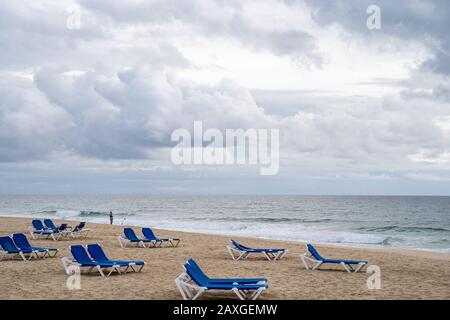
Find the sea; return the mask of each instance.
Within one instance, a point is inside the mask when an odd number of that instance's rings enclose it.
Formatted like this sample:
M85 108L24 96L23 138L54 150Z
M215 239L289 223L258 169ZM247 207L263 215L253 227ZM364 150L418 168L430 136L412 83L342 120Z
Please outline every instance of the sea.
M100 223L109 223L109 210L114 213L114 224L144 226L182 231L239 236L292 241L353 246L362 246L426 250L450 253L450 197L446 196L301 196L294 195L278 196L257 195L251 196L157 196L153 195L117 196L0 196L0 216L39 218L55 218Z

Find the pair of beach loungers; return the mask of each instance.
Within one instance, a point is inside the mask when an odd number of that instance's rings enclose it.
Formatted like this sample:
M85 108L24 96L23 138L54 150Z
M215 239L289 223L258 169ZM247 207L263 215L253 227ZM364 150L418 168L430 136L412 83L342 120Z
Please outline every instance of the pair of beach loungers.
M268 282L266 278L252 278L248 279L242 278L209 278L202 270L194 260L190 258L184 266L184 272L179 275L175 280L176 285L184 300L195 300L208 290L233 291L241 300L248 299L256 300L261 293L268 288ZM304 264L306 269L316 270L322 265L327 263L332 264L341 264L347 272L357 272L362 270L368 263L368 261L328 259L321 256L312 244L307 244L309 254L303 253L300 257ZM282 258L286 253L287 249L257 249L244 246L233 240L232 241L232 246L228 246L229 252L234 260L246 259L251 253L261 253L265 255L267 259L272 261Z
M87 272L98 271L102 277L109 277L113 272L117 272L119 274L124 274L130 271L136 272L140 272L145 265L144 261L114 260L109 259L99 244L88 244L86 248L82 245L73 245L69 247L72 257L63 257L61 260L67 274L70 275L74 272L73 266L78 267L81 273L81 268L88 268Z
M255 300L259 297L262 292L268 288L268 280L265 278L209 278L193 259L189 259L185 265L184 263L184 272L179 275L175 280L176 285L184 300L195 300L207 291L213 290L226 291L232 291L242 300L248 299Z
M123 236L119 236L118 240L122 248L127 246L127 244L134 244L146 248L148 243L148 247L162 247L163 244L167 244L173 247L177 247L181 240L180 238L158 238L153 232L150 228L142 228L142 233L144 237L142 238L137 236L135 232L132 228L124 228L123 232Z
M58 253L58 249L53 248L33 247L28 240L26 236L22 233L16 233L12 235L0 237L0 246L2 250L0 250L0 260L7 256L16 257L20 257L25 261L30 260L33 258L39 259L38 258L54 257Z
M41 236L45 237L46 239L50 238L54 240L68 239L70 237L74 238L78 237L82 237L86 238L90 230L86 228L86 222L81 222L73 228L70 227L66 224L62 224L57 227L51 219L44 219L44 223L40 220L36 219L32 221L32 225L29 229L29 231L34 240L36 237Z
M306 269L317 270L324 264L339 264L348 272L359 272L369 263L366 261L352 260L330 259L322 257L314 247L312 244L307 244L308 253L304 253L299 256ZM226 246L228 251L233 260L239 260L246 259L251 254L263 254L268 260L272 261L281 259L287 253L288 249L275 249L255 248L251 248L243 245L234 240L231 240L231 245Z

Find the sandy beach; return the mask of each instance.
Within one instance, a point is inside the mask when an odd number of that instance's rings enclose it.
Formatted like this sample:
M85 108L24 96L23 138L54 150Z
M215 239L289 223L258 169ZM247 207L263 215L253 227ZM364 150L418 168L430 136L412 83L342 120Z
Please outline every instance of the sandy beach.
M27 262L9 259L1 261L0 287L9 289L0 291L0 299L182 299L173 281L182 271L182 264L189 258L193 257L210 277L265 277L269 279L269 289L262 294L260 299L450 299L450 254L408 250L349 248L326 246L318 246L322 255L333 258L368 260L370 264L379 266L381 270L381 290L368 290L366 283L369 274L364 272L356 274L344 272L340 267L327 266L318 271L305 270L299 258L299 254L305 251L305 244L234 237L246 244L257 247L285 247L290 251L282 261L271 262L262 257L255 256L243 261L232 261L225 248L230 240L229 236L210 235L163 230L155 230L158 236L178 236L183 239L178 248L121 248L116 237L121 235L123 227L88 223L90 234L86 240L32 240L32 245L57 248L61 250L57 257ZM96 274L81 276L81 290L69 290L66 285L67 277L62 266L60 258L69 255L68 245L78 243L101 243L110 259L144 260L147 264L141 273L121 275L114 275L106 279ZM0 218L0 235L6 235L18 232L27 232L31 220L22 218ZM211 292L204 295L202 299L236 299L236 295L229 293ZM63 221L75 226L74 221ZM57 223L64 222L56 219Z

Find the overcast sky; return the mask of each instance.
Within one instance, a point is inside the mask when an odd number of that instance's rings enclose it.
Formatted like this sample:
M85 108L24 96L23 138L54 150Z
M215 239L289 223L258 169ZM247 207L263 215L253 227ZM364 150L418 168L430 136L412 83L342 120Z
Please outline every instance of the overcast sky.
M174 0L20 1L0 0L0 194L124 194L261 193L284 194L423 194L450 195L450 3L446 0L360 0L356 1L278 0ZM175 128L192 128L193 120L202 120L206 128L276 128L280 130L280 170L277 176L261 177L257 166L174 166L170 160L171 134ZM377 4L381 10L381 30L369 30L366 25L367 6Z

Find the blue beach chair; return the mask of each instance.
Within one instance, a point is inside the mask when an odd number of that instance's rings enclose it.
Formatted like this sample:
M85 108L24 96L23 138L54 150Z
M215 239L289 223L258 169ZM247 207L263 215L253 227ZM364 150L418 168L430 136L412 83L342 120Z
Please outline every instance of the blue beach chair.
M211 283L228 283L249 284L259 284L266 283L269 281L265 278L209 278L202 270L198 265L193 259L189 259L187 263L198 273L198 275L208 282Z
M145 265L145 262L141 261L116 260L110 260L106 255L102 247L98 244L88 244L87 249L90 255L94 261L104 263L110 263L118 265L126 268L123 272L127 272L131 268L132 271L136 272L140 272Z
M42 258L44 258L47 256L51 257L55 257L58 252L58 249L54 248L47 248L35 247L31 246L31 245L26 236L22 233L17 233L12 235L12 238L15 244L19 249L24 250L32 251L36 251L42 254Z
M245 259L251 254L262 254L270 261L281 260L288 251L287 249L273 248L272 249L260 248L257 249L248 247L241 244L234 240L231 240L231 245L228 245L227 248L228 251L233 260L238 260Z
M4 237L0 237L0 246L3 250L0 250L0 260L3 260L4 257L9 255L14 257L18 257L17 256L21 258L25 261L30 260L33 258L40 258L39 253L37 250L27 249L22 249L18 248L11 237L7 236L2 236ZM28 260L27 258L26 256L28 256Z
M156 245L154 240L151 240L137 237L137 236L133 229L131 228L124 228L123 232L124 236L120 236L117 238L121 247L124 248L129 243L133 243L137 245L146 248L146 247L145 243L149 243L149 247L150 246L150 242L154 246Z
M47 229L53 231L56 236L57 234L57 238L66 238L70 235L72 234L72 233L68 224L64 223L62 224L58 227L55 225L51 219L44 219L44 224Z
M46 228L54 231L58 230L58 228L51 219L44 219L43 221Z
M35 219L36 220L32 220L32 225L29 229L30 234L33 239L36 239L37 236L43 236L46 238L51 238L56 241L57 239L58 238L54 235L57 234L52 230L44 226L41 220Z
M88 268L88 273L94 269L95 269L99 272L102 277L108 277L115 271L121 275L120 266L119 264L110 262L99 262L92 260L82 245L73 245L69 247L72 254L73 258L69 257L65 257L61 258L64 268L67 274L70 275L74 272L71 266L76 266L80 268ZM105 272L109 272L106 275Z
M321 256L315 248L311 244L307 244L307 248L310 254L305 253L301 254L300 257L306 269L310 269L315 270L319 268L322 264L328 263L333 264L338 264L342 265L344 269L348 272L357 272L363 269L368 263L368 261L347 260L333 259L328 259Z
M206 291L211 290L232 291L242 300L249 299L256 300L262 292L268 288L268 282L252 284L242 284L238 282L230 283L216 283L208 281L208 279L204 277L187 262L184 266L185 271L176 278L175 282L184 300L195 300L201 296ZM244 279L234 279L237 280L246 280Z
M168 243L173 247L177 247L181 240L180 238L160 238L156 237L151 228L142 228L142 233L147 240L155 241L154 245L159 247L164 243Z
M86 239L90 230L87 228L86 227L86 222L80 222L79 224L72 229L70 235L74 238L78 236L83 237L84 235L84 239Z

